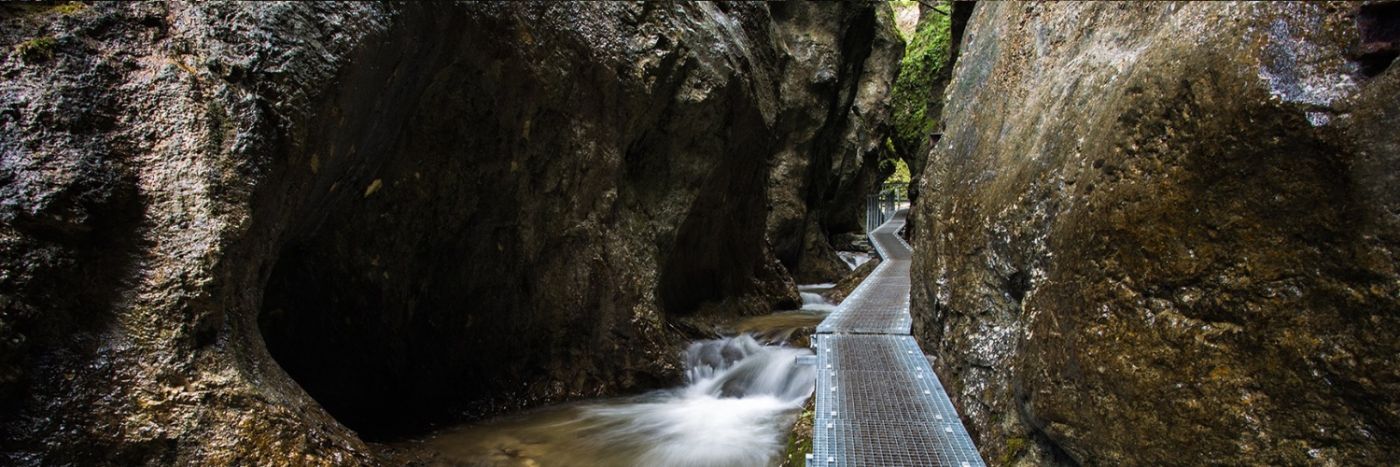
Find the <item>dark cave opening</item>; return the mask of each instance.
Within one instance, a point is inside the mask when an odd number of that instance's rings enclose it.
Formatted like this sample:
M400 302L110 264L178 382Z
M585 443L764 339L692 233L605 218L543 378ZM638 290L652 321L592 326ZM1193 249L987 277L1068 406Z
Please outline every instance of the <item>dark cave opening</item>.
M353 73L342 78L337 98L314 111L318 116L302 146L311 154L290 155L289 193L263 201L269 210L288 209L276 260L266 277L258 326L268 353L284 371L334 418L371 442L419 434L435 426L502 410L529 383L540 380L551 330L532 325L536 286L523 279L530 265L521 260L519 178L513 175L501 135L521 132L507 116L500 115L500 100L530 101L535 88L525 80L480 92L464 92L458 77L480 76L480 70L445 53L472 37L459 31L486 28L460 16L435 16L424 9L408 8L402 32L380 46L367 48Z
M278 364L334 417L370 441L418 433L438 423L469 417L499 403L490 396L510 393L504 382L529 381L544 331L527 326L532 286L522 279L526 265L519 263L516 235L502 219L513 215L513 204L504 199L482 204L475 193L451 193L469 166L482 167L465 161L433 160L440 177L420 178L420 190L396 190L391 180L402 179L405 166L393 163L383 166L370 186L383 186L367 199L359 194L328 209L320 227L286 242L267 280L258 324L268 351Z
M547 319L538 297L550 293L528 277L539 266L523 252L521 206L514 196L516 180L503 175L508 169L502 162L479 159L461 148L480 147L492 132L441 132L452 120L427 112L409 118L410 126L388 148L389 158L349 191L352 195L319 206L317 224L290 231L265 284L258 324L267 350L287 374L335 418L368 440L385 440L420 433L437 425L500 411L538 399L518 392L555 376L544 369L567 340L559 337L573 322ZM588 319L588 313L577 313L576 320Z
M1400 54L1400 1L1362 5L1357 12L1356 20L1360 35L1360 52L1356 60L1364 76L1375 77L1386 71Z

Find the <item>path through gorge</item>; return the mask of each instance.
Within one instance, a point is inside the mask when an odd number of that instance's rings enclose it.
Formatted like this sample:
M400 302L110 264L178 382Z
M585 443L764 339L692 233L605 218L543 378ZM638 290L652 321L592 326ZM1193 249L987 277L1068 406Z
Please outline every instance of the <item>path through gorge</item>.
M1400 92L1400 2L918 2L29 2L0 4L0 465L1044 465L1389 465L1400 453Z

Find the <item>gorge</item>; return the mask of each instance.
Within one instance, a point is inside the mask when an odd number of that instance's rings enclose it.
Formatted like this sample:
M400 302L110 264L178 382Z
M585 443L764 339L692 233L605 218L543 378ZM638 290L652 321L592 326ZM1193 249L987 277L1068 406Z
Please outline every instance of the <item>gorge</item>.
M756 465L778 463L811 430L808 334L880 262L866 238L868 197L887 188L908 194L912 331L988 465L1385 465L1400 457L1400 77L1400 2L1268 3L934 2L893 2L33 3L0 5L0 433L0 465L387 465L478 461L503 438L543 437L544 465ZM545 433L513 416L583 426Z

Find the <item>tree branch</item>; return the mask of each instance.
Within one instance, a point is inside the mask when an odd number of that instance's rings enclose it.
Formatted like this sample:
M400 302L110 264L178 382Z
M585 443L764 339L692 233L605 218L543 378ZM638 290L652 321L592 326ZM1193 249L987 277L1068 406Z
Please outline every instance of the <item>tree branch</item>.
M945 16L948 16L948 13L944 11L937 8L934 4L927 2L923 0L916 0L919 4L928 8L936 12Z

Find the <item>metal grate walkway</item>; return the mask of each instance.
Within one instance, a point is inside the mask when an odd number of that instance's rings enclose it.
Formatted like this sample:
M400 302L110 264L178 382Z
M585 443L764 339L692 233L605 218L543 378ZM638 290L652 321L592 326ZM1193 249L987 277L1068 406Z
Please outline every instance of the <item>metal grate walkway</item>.
M907 211L901 211L869 235L883 261L869 277L820 324L812 341L816 350L817 380L813 452L808 458L809 467L836 466L948 466L968 467L985 465L932 368L910 332L909 302L911 249L897 234L904 224Z

